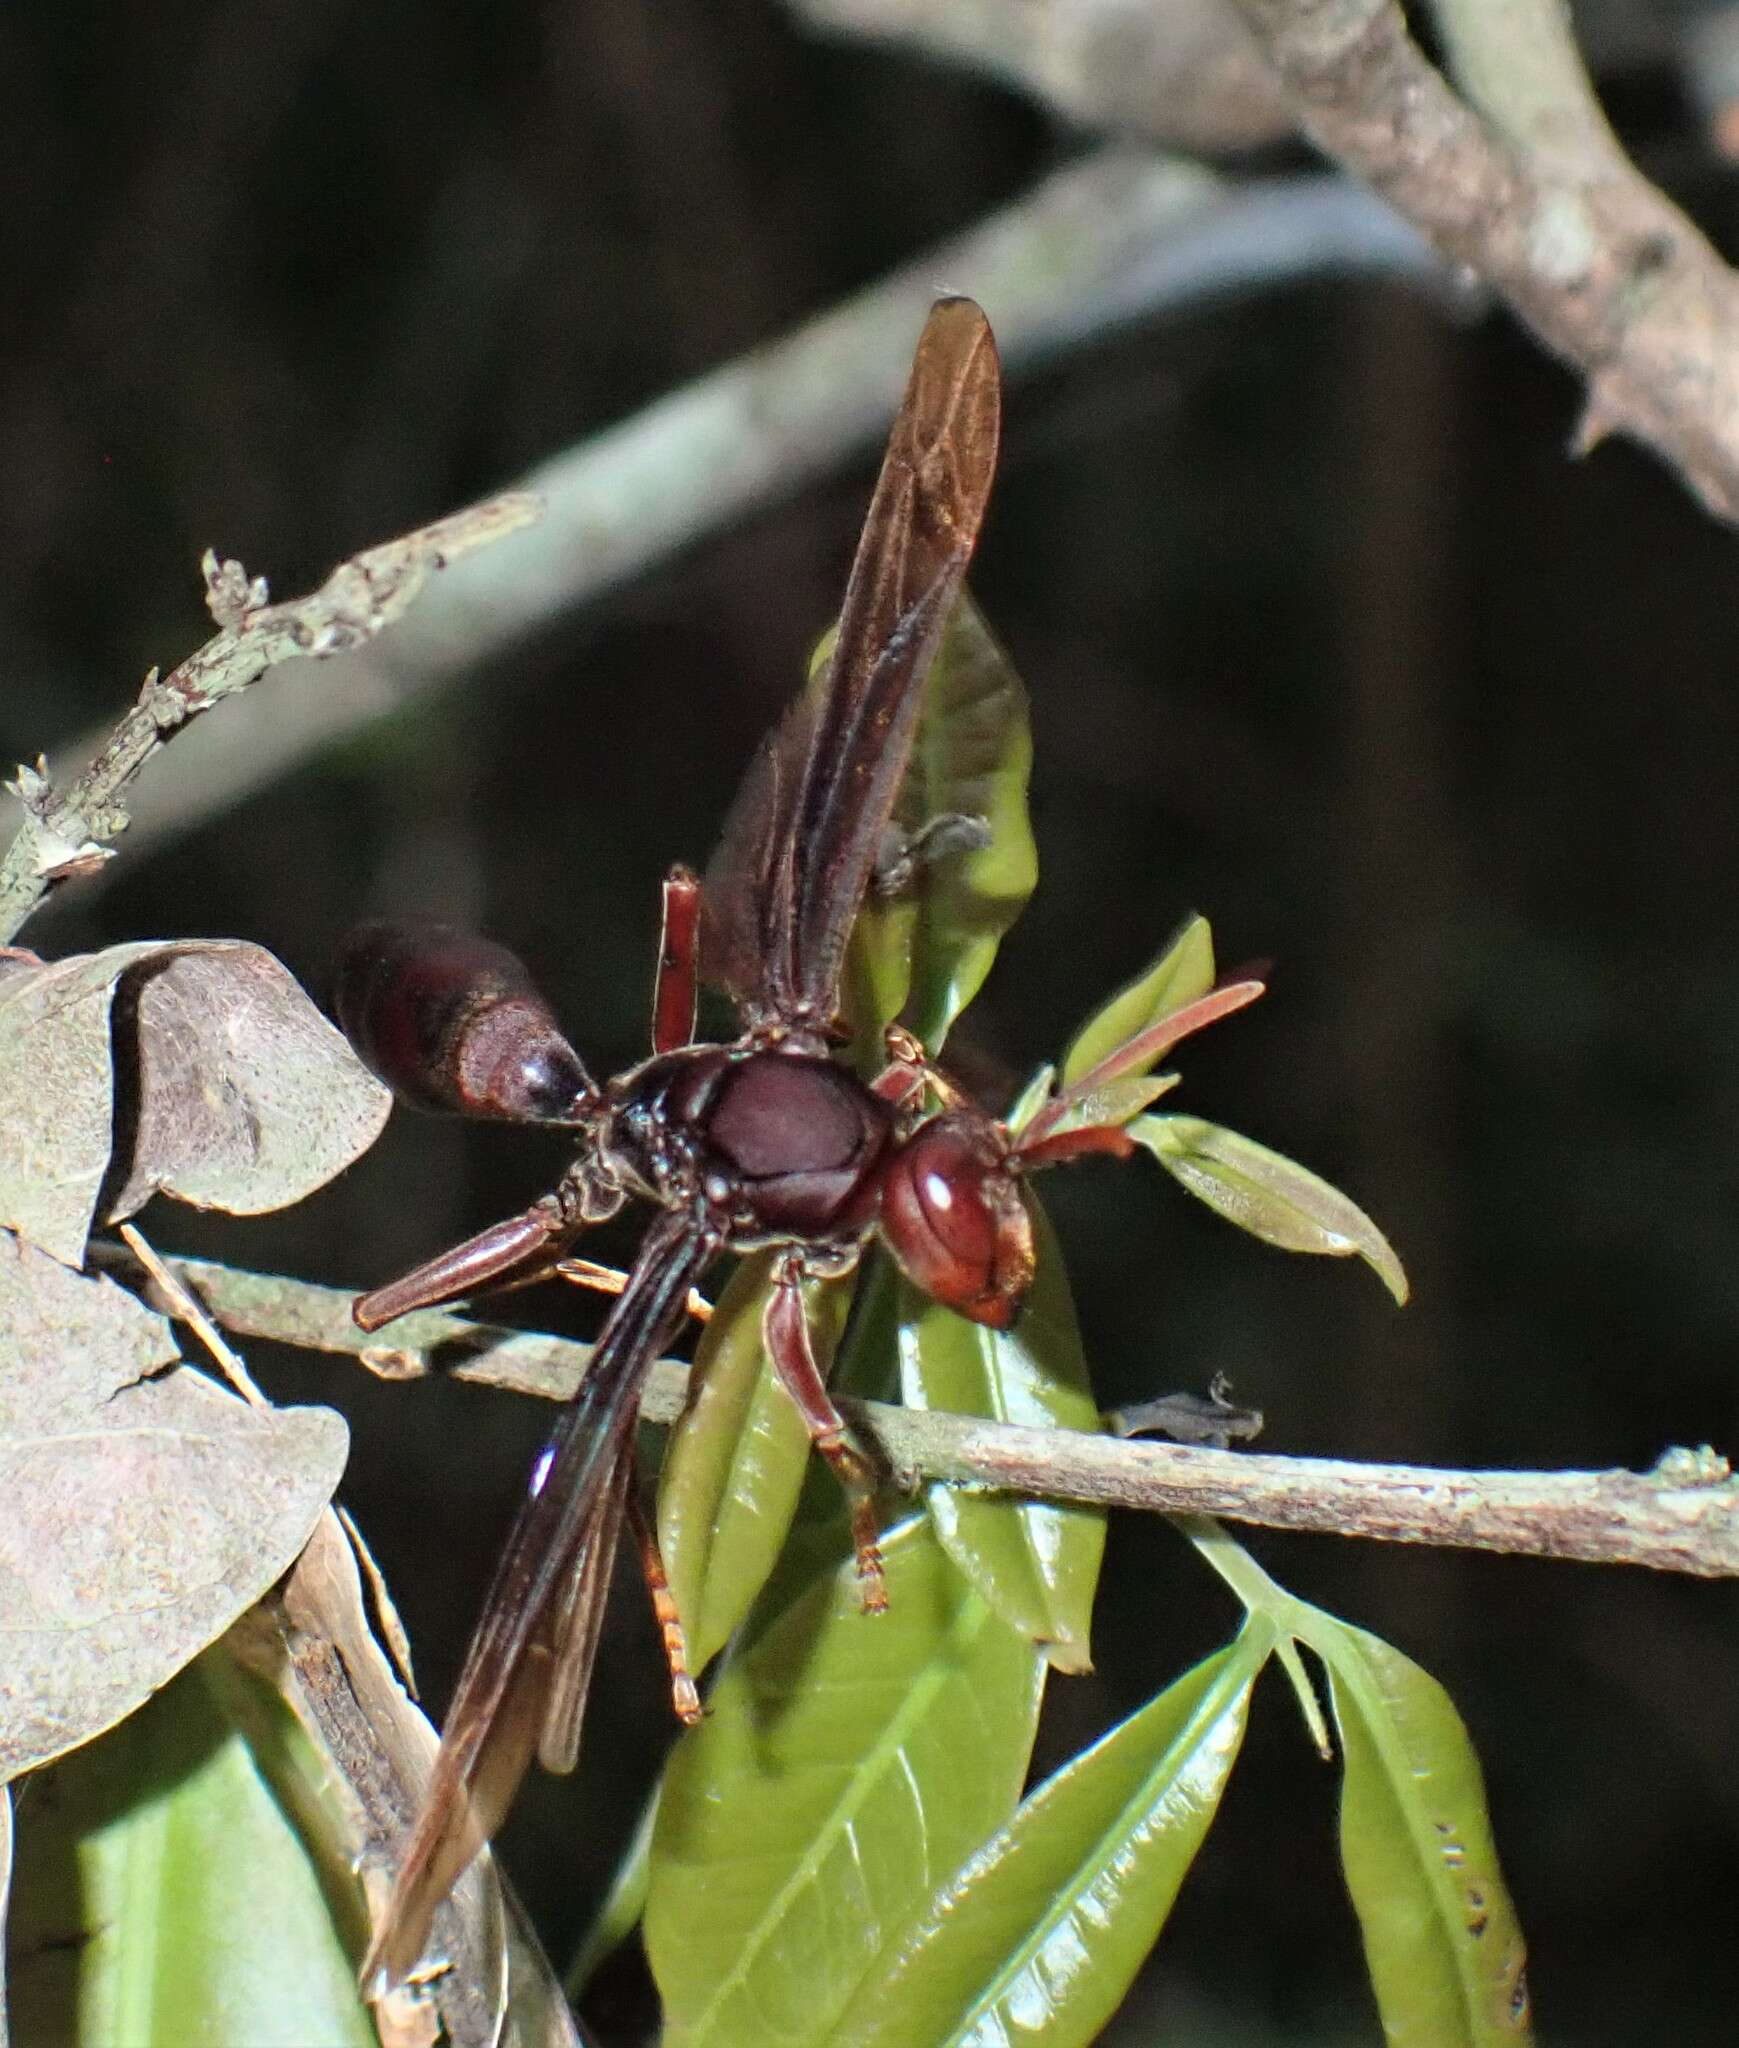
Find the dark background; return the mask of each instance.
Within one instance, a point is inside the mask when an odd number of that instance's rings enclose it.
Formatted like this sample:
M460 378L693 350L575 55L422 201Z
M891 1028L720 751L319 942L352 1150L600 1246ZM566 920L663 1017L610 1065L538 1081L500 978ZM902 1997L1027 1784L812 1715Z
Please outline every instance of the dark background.
M1666 473L1623 447L1568 459L1578 392L1499 316L1458 325L1394 285L1323 283L1150 323L1015 384L999 497L974 583L1033 692L1041 886L970 1026L1012 1075L1043 1055L1193 907L1211 915L1225 960L1275 959L1270 1000L1190 1050L1183 1101L1306 1160L1368 1204L1408 1259L1418 1298L1399 1316L1363 1271L1271 1254L1189 1205L1159 1174L1094 1167L1047 1181L1106 1404L1229 1373L1279 1450L1478 1465L1647 1465L1670 1443L1734 1443L1738 941L1733 543ZM144 672L206 638L195 564L210 543L295 593L347 552L444 511L792 323L1020 191L1082 144L1018 99L897 55L811 41L758 0L599 0L542 9L279 0L239 9L155 1L100 10L14 7L0 23L1 259L1 759L30 758L117 714ZM41 917L26 936L54 953L150 934L255 938L318 988L336 936L363 909L420 905L479 920L529 957L597 1069L639 1053L663 867L703 857L736 775L833 608L870 475L868 462L543 635L448 696L339 749ZM1733 1589L1628 1572L1255 1536L1251 1547L1293 1589L1391 1638L1448 1684L1484 1756L1499 1841L1532 1951L1543 2040L1571 2045L1730 2042L1739 1697ZM1110 2041L1327 2047L1378 2038L1332 1850L1335 1790L1276 1684L1159 1954ZM334 1400L355 1426L348 1495L393 1581L439 1704L543 1418L502 1395L383 1387L292 1358L270 1369L278 1396ZM372 1282L542 1191L561 1155L539 1137L396 1120L374 1155L303 1210L246 1224L153 1210L156 1241L346 1285ZM651 1632L625 1602L576 1782L533 1786L507 1834L507 1856L560 1958L583 1923L665 1742ZM1093 1679L1054 1685L1050 1753L1088 1738L1224 1634L1233 1616L1216 1583L1161 1523L1115 1525ZM1739 231L1731 173L1702 153L1669 74L1608 80L1625 138L1720 243ZM550 1298L523 1312L581 1329L585 1312Z

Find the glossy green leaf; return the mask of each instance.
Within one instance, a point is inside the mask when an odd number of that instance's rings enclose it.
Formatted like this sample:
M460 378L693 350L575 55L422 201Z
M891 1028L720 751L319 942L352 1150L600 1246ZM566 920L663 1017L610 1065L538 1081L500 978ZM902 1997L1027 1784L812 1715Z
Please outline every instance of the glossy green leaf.
M955 1872L883 1967L864 1983L838 2026L822 2039L832 2048L999 2048L1019 2040L1067 2048L1096 2040L1156 1941L1212 1821L1243 1739L1251 1690L1275 1639L1266 1622L1251 1621L1232 1645L1204 1661L1045 1782L1021 1807L1007 1827Z
M1325 1617L1306 1639L1326 1664L1343 1753L1341 1853L1387 2038L1393 2048L1493 2048L1532 2039L1523 1937L1498 1864L1479 1765L1464 1725L1444 1689L1421 1668L1375 1636Z
M1025 804L1032 752L1024 687L968 594L955 604L930 674L910 764L896 801L893 823L908 841L940 817L957 815L985 821L990 842L977 851L947 853L919 862L907 886L891 899L871 896L857 922L848 971L854 998L850 1013L860 1026L873 1016L877 1043L881 1025L899 1015L934 1055L953 1021L978 993L1003 935L1023 908L1036 881L1036 856Z
M1233 1131L1189 1115L1138 1116L1126 1126L1129 1136L1145 1146L1189 1192L1242 1229L1283 1249L1320 1255L1361 1257L1377 1274L1399 1304L1407 1301L1408 1282L1398 1257L1376 1224L1349 1198L1306 1168Z
M1036 1070L1023 1086L1006 1113L1005 1121L1011 1134L1018 1134L1051 1097L1056 1078L1055 1067L1047 1063Z
M1213 985L1215 970L1211 931L1206 919L1198 915L1188 918L1156 960L1095 1013L1071 1042L1061 1065L1061 1082L1066 1087L1077 1081L1121 1045L1141 1031L1206 992Z
M562 1979L563 1990L570 2003L577 2004L596 1970L634 1933L644 1913L650 1873L650 1847L657 1814L658 1790L656 1786L646 1801L631 1836L617 1864L607 1890L580 1939Z
M1105 1126L1122 1127L1177 1085L1181 1077L1174 1073L1158 1075L1130 1075L1114 1077L1083 1091L1053 1117L1047 1117L1043 1133L1048 1137L1082 1128Z
M1504 2048L1532 2040L1523 1938L1498 1865L1479 1766L1466 1730L1443 1688L1397 1649L1284 1591L1227 1532L1206 1518L1190 1517L1186 1531L1252 1614L1308 1647L1326 1665L1343 1758L1341 1854L1387 2039L1393 2048Z
M666 1776L653 1843L645 1937L666 2015L665 2048L810 2048L836 2024L864 1978L904 1935L940 1883L1011 1816L1027 1768L1045 1668L1028 1643L980 1601L943 1553L925 1517L915 1518L886 1540L889 1611L864 1615L849 1567L817 1583L734 1657L713 1693L708 1719L681 1739Z
M658 1519L660 1546L697 1674L724 1644L753 1603L782 1548L810 1458L806 1425L772 1371L763 1346L761 1328L773 1256L767 1253L740 1265L713 1312L696 1353L693 1399L671 1435L660 1480ZM833 1354L850 1300L850 1281L804 1282L812 1345L824 1372Z
M1061 1255L1043 1212L1032 1202L1038 1260L1032 1291L1015 1329L1001 1333L972 1323L901 1282L899 1320L903 1398L908 1406L981 1416L1028 1426L1093 1431L1100 1426ZM1058 1670L1080 1672L1090 1668L1089 1636L1092 1605L1104 1544L1103 1510L983 1494L936 1484L927 1489L928 1508L945 1549L996 1612L1040 1646Z
M362 1899L353 1882L346 1900L330 1895L262 1775L250 1744L222 1712L200 1661L115 1729L36 1776L19 1831L19 1873L12 1934L13 2021L19 2041L173 2045L177 2048L372 2048L377 2036L354 1986L359 1947L347 1947L334 1922L360 1937Z

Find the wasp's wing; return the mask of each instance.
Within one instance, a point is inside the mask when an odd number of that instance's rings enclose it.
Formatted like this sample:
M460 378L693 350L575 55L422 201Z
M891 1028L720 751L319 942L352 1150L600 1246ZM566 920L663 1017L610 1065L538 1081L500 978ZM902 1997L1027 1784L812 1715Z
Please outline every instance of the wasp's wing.
M595 1347L586 1378L555 1426L505 1548L456 1688L426 1795L403 1855L395 1885L363 1966L364 1986L399 1984L411 1971L426 1943L434 1913L500 1819L544 1730L551 1724L557 1753L571 1741L574 1691L565 1668L577 1657L588 1669L622 1494L622 1476L646 1371L682 1321L687 1294L719 1247L679 1213L667 1213L655 1222Z
M845 946L909 757L925 676L971 557L993 480L1000 425L1000 372L988 322L970 299L938 300L923 331L847 585L825 688L805 693L759 751L729 815L703 889L702 971L736 996L749 1018L822 1034L833 1021Z
M568 1593L557 1609L552 1636L552 1661L547 1685L542 1690L536 1735L538 1761L555 1775L571 1772L577 1763L582 1725L619 1538L634 1477L633 1437L631 1431L622 1441L612 1473L601 1489L593 1526L583 1538L581 1556Z

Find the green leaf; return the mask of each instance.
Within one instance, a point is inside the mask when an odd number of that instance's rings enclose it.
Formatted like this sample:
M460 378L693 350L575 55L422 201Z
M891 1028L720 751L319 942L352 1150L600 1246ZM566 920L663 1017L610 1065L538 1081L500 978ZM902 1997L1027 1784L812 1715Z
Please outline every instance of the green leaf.
M1161 1075L1130 1075L1113 1077L1086 1090L1066 1103L1054 1117L1047 1117L1043 1132L1046 1138L1082 1128L1125 1125L1180 1082L1180 1076L1170 1073Z
M660 1546L695 1672L702 1670L742 1620L779 1557L810 1459L805 1422L774 1374L764 1351L761 1328L774 1254L764 1254L740 1265L714 1310L697 1350L692 1403L672 1432L661 1475L658 1516ZM825 1373L850 1302L850 1281L804 1282L812 1343Z
M13 1833L11 1795L8 1787L0 1784L0 2048L8 2048L10 2037L8 2018L9 2003L6 1981L5 1931L9 1923L9 1907L13 1853Z
M1408 1300L1408 1282L1397 1255L1375 1223L1350 1199L1306 1168L1233 1131L1189 1115L1138 1116L1125 1127L1129 1136L1145 1146L1188 1191L1237 1226L1282 1249L1331 1256L1359 1256L1376 1272L1399 1305Z
M1305 1639L1327 1665L1344 1760L1340 1850L1387 2039L1393 2048L1488 2048L1532 2039L1524 1941L1498 1865L1479 1766L1466 1730L1445 1690L1414 1662L1374 1636L1324 1615Z
M870 896L855 928L848 974L854 998L849 1014L879 1049L881 1026L900 1015L934 1056L950 1026L982 986L1002 936L1024 907L1036 880L1036 856L1025 804L1032 754L1025 689L970 597L963 594L953 609L930 675L910 764L895 804L893 822L908 841L938 818L955 815L984 820L990 830L989 843L977 852L947 853L919 863L909 885L891 900Z
M1056 1078L1055 1068L1047 1063L1037 1069L1023 1086L1006 1113L1005 1122L1011 1134L1018 1135L1051 1097Z
M1252 1620L1230 1646L1208 1658L1058 1772L1025 1801L1008 1826L940 1887L921 1920L858 1992L840 2025L821 2039L831 2048L998 2048L1015 2040L1043 2041L1047 2048L1083 2048L1099 2036L1160 1933L1215 1814L1244 1736L1251 1688L1275 1640L1267 1623Z
M938 1884L1012 1814L1028 1763L1045 1668L1028 1643L971 1592L920 1516L886 1542L889 1611L866 1616L849 1567L818 1582L733 1658L714 1692L707 1721L681 1738L665 1779L654 1838L645 1937L666 2014L665 2048L814 2048L853 2001L856 1987L904 1934Z
M978 1326L901 1284L899 1320L903 1397L908 1406L961 1413L1029 1426L1094 1431L1100 1426L1061 1255L1043 1211L1032 1203L1038 1261L1032 1290L1016 1328L1005 1333ZM992 1607L1013 1627L1041 1646L1054 1667L1073 1674L1090 1669L1089 1634L1093 1599L1104 1545L1105 1519L1101 1510L973 1493L943 1485L927 1488L928 1508L945 1549Z
M343 1901L331 1897L264 1779L248 1742L223 1713L200 1660L113 1731L35 1778L19 1840L19 1880L12 1933L14 2019L20 2041L173 2045L177 2048L374 2048L376 2034L354 1984L363 1914L359 1888Z
M1284 1591L1237 1542L1207 1518L1189 1517L1185 1529L1252 1614L1308 1647L1326 1665L1343 1754L1341 1854L1388 2042L1395 2048L1507 2048L1532 2039L1523 1938L1499 1868L1478 1763L1467 1733L1444 1688L1397 1649Z
M1215 973L1211 931L1206 919L1198 915L1188 918L1157 959L1094 1014L1071 1042L1062 1062L1060 1081L1065 1088L1077 1081L1121 1045L1151 1025L1205 993L1213 984Z
M650 1846L657 1815L658 1791L656 1786L645 1802L632 1834L613 1873L608 1890L592 1916L562 1978L562 1988L569 2002L577 2005L593 1974L630 1936L643 1918L650 1873Z

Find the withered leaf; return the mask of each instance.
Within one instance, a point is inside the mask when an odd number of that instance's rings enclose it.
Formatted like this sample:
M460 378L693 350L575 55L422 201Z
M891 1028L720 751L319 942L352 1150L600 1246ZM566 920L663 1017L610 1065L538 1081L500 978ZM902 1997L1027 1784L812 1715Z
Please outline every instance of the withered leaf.
M407 1693L368 1625L356 1557L336 1514L324 1515L286 1583L237 1624L223 1644L236 1661L273 1684L325 1766L317 1788L274 1782L281 1801L297 1815L304 1840L340 1883L357 1870L377 1906L384 1902L391 1866L423 1795L437 1746L434 1730ZM386 2048L409 2048L438 2017L442 2037L458 2048L578 2048L580 2038L549 1965L524 1927L487 1851L464 1874L437 1918L438 1946L451 1967L376 2004L376 2021Z
M37 965L13 965L0 979L0 1220L69 1265L77 1265L105 1182L109 1218L131 1215L158 1189L197 1205L253 1214L287 1205L314 1191L367 1148L385 1120L391 1101L278 961L260 948L234 941L152 941ZM125 1153L115 1161L117 1070L124 1077Z
M0 1781L57 1755L123 1718L257 1601L300 1552L341 1474L349 1438L341 1417L321 1408L253 1409L178 1360L166 1322L108 1280L77 1275L9 1232L0 1232L0 1639L7 1646L0 1695Z

